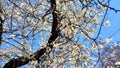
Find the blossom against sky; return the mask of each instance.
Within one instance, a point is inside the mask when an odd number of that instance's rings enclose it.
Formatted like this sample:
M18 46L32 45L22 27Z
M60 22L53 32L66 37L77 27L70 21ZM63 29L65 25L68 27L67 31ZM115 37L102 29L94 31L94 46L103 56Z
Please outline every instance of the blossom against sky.
M112 36L110 35L114 35L113 36L113 41L112 39L113 42L118 41L120 40L120 34L119 28L120 30L120 12L115 13L115 11L111 10L109 10L108 14L106 19L109 21L110 21L110 26L106 27L103 27L102 30L102 37L106 38ZM120 5L119 7L120 3L120 0L111 0L110 5L112 7L113 7L118 10L119 9L120 11ZM112 34L116 33L114 32L117 32L115 35ZM119 31L118 33L117 31Z

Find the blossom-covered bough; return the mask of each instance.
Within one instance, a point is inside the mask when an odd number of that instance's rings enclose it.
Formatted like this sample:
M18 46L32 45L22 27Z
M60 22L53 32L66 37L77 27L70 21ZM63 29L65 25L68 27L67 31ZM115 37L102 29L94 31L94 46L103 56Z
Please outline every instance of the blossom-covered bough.
M99 65L98 63L104 61L100 60L104 57L101 57L102 52L100 51L104 51L104 45L107 45L112 39L111 37L107 39L103 40L100 40L100 36L101 32L103 26L109 26L110 22L105 20L107 13L108 9L111 9L115 11L115 12L119 12L120 10L117 10L109 6L110 2L109 0L108 1L92 0L37 0L21 0L23 1L6 0L4 3L0 17L2 25L0 25L0 39L2 43L1 42L0 53L0 61L3 67L4 68L16 68L21 66L26 67L35 68L39 68L68 67L79 67L83 68L88 67L95 67ZM1 28L2 26L2 30L1 32Z

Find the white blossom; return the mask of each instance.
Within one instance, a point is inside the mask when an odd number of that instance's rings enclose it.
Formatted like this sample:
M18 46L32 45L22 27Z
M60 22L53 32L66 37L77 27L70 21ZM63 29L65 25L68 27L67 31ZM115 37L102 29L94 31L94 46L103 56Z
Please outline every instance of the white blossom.
M24 1L23 3L20 3L20 7L27 7L27 5Z
M107 44L112 40L111 36L110 38L106 38L104 41L105 44Z
M15 37L14 33L13 35L12 33L11 38L14 39Z
M106 20L108 21L105 21L103 25L106 26L110 26L110 24L111 26L110 21Z
M99 48L103 48L105 46L101 45L98 45Z
M99 23L102 15L100 14L104 13L103 9L106 9L100 5L99 9L98 11L97 3L95 6L94 3L92 8L92 5L87 8L86 7L88 6L84 6L84 9L83 7L79 0L75 1L65 0L56 0L56 4L54 8L56 10L51 9L51 3L45 0L33 0L37 2L35 2L27 3L29 2L24 0L20 1L14 0L16 1L11 1L3 8L5 13L6 14L2 14L5 21L3 25L3 31L5 31L5 33L3 33L3 44L7 44L2 46L6 49L1 48L0 51L5 53L11 55L10 58L14 58L14 53L20 56L30 57L30 55L34 53L36 54L38 48L43 49L41 48L46 48L46 53L43 54L40 58L40 63L51 66L52 65L56 67L57 66L62 66L59 68L65 67L67 62L70 64L79 64L79 66L84 66L80 68L85 68L85 66L88 66L89 62L94 62L98 60L93 57L91 57L91 53L96 52L98 52L98 48L102 49L104 46L103 42L107 44L112 40L112 38L108 38L106 39L102 42L98 43L98 45L91 41L93 39L91 39L94 35L95 32L96 34L96 28L100 25ZM34 59L29 62L31 66L31 68L35 68L33 67L38 64ZM55 32L53 28L52 28L54 24L53 22L55 21L55 25L56 24L58 19L58 26L56 25L55 30L56 30L60 33L55 34L52 32ZM93 0L83 0L84 5L88 5L86 4L93 3L92 1ZM110 21L105 21L103 25L106 26L110 26ZM58 34L58 37L54 40L50 40L51 36L53 36L57 35ZM53 45L53 49L52 49L48 46L49 41L53 42L49 45ZM4 43L4 41L9 42L11 43ZM98 41L99 37L96 41L97 43ZM8 46L6 48L6 45L10 45ZM54 15L53 14L54 12L56 14ZM10 41L15 41L16 42L12 42ZM6 58L3 58L6 60L7 56ZM51 67L49 68L53 68L55 67ZM93 64L90 65L94 65L94 63ZM54 17L55 16L56 20ZM50 54L48 53L51 52Z
M120 65L120 61L118 61L114 64L116 65Z
M33 60L34 61L32 61L29 63L34 65L38 64L38 62Z
M94 43L93 42L92 49L94 51L98 50L97 49L97 45Z

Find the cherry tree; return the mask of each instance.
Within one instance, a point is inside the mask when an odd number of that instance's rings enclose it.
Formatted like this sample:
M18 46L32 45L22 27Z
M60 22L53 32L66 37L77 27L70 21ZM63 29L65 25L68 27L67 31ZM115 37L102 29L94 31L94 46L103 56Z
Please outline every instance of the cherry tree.
M92 67L97 67L99 63L100 62L104 62L100 59L103 59L107 57L102 57L102 51L104 51L105 46L103 45L108 45L109 43L112 39L112 37L102 40L101 39L101 31L103 26L110 26L110 21L106 20L106 16L108 11L108 9L114 10L115 12L119 12L120 10L118 10L110 6L109 7L110 1L111 0L58 0L8 0L4 1L2 0L0 3L0 44L1 42L0 51L0 58L1 66L3 66L3 68L15 68L19 67L34 68L40 68L69 67L78 67L83 68Z
M110 66L114 68L115 66L115 68L120 65L119 62L120 64L120 49L119 51L120 47L118 43L115 43L109 46L106 46L105 44L105 46L101 52L101 57L100 62L101 60L102 66L103 68L106 67L104 68L110 67Z

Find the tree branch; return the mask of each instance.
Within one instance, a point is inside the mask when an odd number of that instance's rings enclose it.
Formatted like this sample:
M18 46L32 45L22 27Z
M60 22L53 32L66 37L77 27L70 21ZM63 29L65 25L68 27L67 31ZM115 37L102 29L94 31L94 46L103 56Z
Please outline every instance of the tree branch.
M3 15L2 8L3 1L4 0L0 1L0 46L1 44L2 37L3 29L3 24L4 20L2 18L2 13Z
M43 48L39 50L31 55L30 54L30 58L22 56L23 57L15 58L11 59L8 63L5 64L3 68L16 68L26 64L30 62L29 61L35 60L39 60L40 57L45 53L46 53L46 48ZM48 42L47 47L50 47L52 49L53 48L53 44L52 44L54 40L55 42L55 40L59 35L60 31L58 27L59 21L59 17L57 12L56 14L56 4L55 0L50 0L51 5L51 9L53 10L52 14L53 18L52 28L51 31L51 35L49 39L48 38Z
M98 0L98 3L103 6L115 11L116 13L119 12L120 12L120 10L114 9L116 8L111 7L108 5L103 4L99 1L101 0ZM109 2L111 0L108 0L108 4Z

